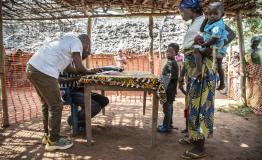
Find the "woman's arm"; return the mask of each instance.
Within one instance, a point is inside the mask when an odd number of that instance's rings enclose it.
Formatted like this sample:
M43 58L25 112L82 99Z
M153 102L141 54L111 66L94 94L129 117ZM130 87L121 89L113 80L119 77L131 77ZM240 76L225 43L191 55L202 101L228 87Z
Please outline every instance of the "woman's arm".
M236 35L232 29L226 25L225 24L225 28L228 33L228 38L227 36L228 40L224 42L224 46L227 45L233 41L231 40L234 40L236 36Z

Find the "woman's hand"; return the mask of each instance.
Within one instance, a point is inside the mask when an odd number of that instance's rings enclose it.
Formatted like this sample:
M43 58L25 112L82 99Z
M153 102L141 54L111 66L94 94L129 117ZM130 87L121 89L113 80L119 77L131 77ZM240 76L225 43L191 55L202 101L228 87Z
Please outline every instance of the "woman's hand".
M185 92L184 86L185 82L184 84L184 79L180 79L179 82L179 86L178 86L180 90L181 90L184 95L186 95L186 90Z
M180 76L178 80L179 83L184 83L184 77L182 76Z
M213 52L211 48L207 47L204 52L201 52L202 55L206 57L211 57L212 56L212 52Z

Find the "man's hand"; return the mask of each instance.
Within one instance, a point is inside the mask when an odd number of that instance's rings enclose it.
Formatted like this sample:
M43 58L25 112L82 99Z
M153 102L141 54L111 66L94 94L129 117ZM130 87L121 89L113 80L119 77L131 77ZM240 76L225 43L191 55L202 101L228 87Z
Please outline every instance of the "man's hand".
M89 71L93 74L94 74L102 72L102 69L100 68L94 68Z

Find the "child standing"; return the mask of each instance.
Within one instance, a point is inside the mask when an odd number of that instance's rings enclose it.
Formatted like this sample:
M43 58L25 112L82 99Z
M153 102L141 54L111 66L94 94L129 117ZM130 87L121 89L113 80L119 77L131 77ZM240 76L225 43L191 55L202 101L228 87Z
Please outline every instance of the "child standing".
M158 132L163 133L165 133L170 132L173 127L172 125L173 107L173 102L177 92L177 84L179 71L177 63L175 59L175 57L178 53L179 49L179 45L175 43L170 43L172 44L169 44L166 52L167 62L164 66L162 70L161 77L160 77L163 82L164 82L164 86L166 91L167 99L166 103L163 104L163 108L164 116L163 124L158 127Z
M123 70L125 70L127 65L127 60L125 56L124 57L123 52L121 48L118 52L118 53L115 57L115 62L117 66L118 67L122 69Z
M203 47L198 50L201 52L196 52L195 56L196 62L196 71L194 77L197 77L201 75L202 58L201 57L200 53L206 52L205 51L205 49L214 47L216 51L216 58L218 69L219 76L220 80L220 84L217 90L221 90L225 88L224 78L224 74L222 66L222 61L223 59L226 55L226 51L227 47L225 45L229 43L227 37L228 33L226 30L224 22L222 18L224 14L224 8L222 2L214 2L209 5L208 10L208 14L207 19L205 19L201 27L200 31L205 33L204 34L203 38L198 36L195 39L195 43Z

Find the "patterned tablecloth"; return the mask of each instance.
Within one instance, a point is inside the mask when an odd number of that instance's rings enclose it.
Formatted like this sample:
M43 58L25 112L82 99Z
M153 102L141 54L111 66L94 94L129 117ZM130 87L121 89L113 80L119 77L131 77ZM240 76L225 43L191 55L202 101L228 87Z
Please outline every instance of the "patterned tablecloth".
M158 79L158 77L148 72L123 72L117 75L112 75L102 74L90 75L82 76L80 80L80 85L86 84L95 85L95 84L99 85L118 86L147 89L152 89L157 91L160 101L161 105L162 104L166 102L166 95L164 87L163 82Z

